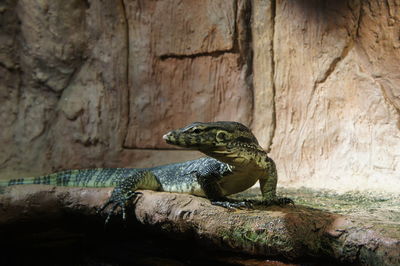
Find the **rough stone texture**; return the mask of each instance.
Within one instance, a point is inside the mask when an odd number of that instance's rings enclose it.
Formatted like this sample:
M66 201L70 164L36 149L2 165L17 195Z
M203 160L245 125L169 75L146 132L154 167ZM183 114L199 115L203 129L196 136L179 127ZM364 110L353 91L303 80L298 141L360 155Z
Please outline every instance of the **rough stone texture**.
M174 56L186 56L200 54L231 51L234 47L236 35L236 1L216 0L207 0L203 1L189 0L185 1L167 0L156 3L154 14L151 18L151 40L155 55L159 57ZM148 13L142 9L142 13Z
M400 169L399 92L399 21L399 1L388 1L384 4L380 1L277 1L276 8L274 46L276 99L275 97L277 124L272 147L272 156L277 162L282 184L302 185L342 190L357 189L383 189L398 192L400 181L398 173Z
M0 142L2 149L0 156L0 171L2 178L23 175L35 175L68 168L147 166L199 157L198 153L183 153L147 151L141 149L172 148L162 142L162 135L168 131L194 121L227 120L237 120L250 125L252 117L252 95L250 73L251 68L247 25L249 9L248 1L182 1L129 1L105 2L76 0L72 1L39 1L10 0L0 3L1 26L0 35L0 100L1 122Z
M250 55L240 53L238 26L244 18L240 16L241 4L231 0L205 1L126 1L127 19L129 26L129 92L130 96L129 113L129 124L124 146L128 148L168 148L161 136L171 129L178 128L195 121L237 120L249 125L251 121L252 99L251 89L246 79L248 72L247 59Z
M8 136L2 146L9 152L1 154L2 171L11 175L19 173L31 174L42 173L61 168L76 167L92 167L118 157L121 152L123 130L126 124L127 104L121 104L126 98L126 65L127 43L123 41L125 36L125 20L115 19L124 15L122 5L109 4L96 2L90 4L85 1L42 1L38 2L26 1L7 1L2 3L2 20L15 20L14 25L7 25L8 29L2 32L5 43L15 44L1 50L5 58L0 65L4 73L15 76L15 82L4 83L10 79L0 79L2 95L2 108L10 108L2 113L7 118L7 127L2 125L2 132Z
M195 58L181 59L174 58L162 60L154 66L157 71L151 80L158 83L147 90L139 89L134 91L131 108L131 120L127 137L125 143L125 147L142 148L153 148L168 147L161 138L165 133L174 128L179 128L194 121L206 121L237 120L246 124L250 117L251 102L250 91L245 83L245 72L237 67L239 56L232 53L216 57L212 56L203 56ZM242 104L249 107L241 109ZM182 118L175 119L177 115Z
M273 49L274 23L275 7L273 1L254 0L252 8L252 28L253 50L253 74L254 96L254 112L253 129L259 141L260 145L269 151L276 125L275 116L275 105L274 98L275 94L274 79L274 56Z
M252 0L185 1L171 0L126 0L108 2L78 0L68 1L49 1L8 0L0 2L0 178L42 174L68 168L149 166L199 157L199 153L157 150L169 148L160 138L165 132L194 121L235 120L251 125L261 144L277 162L281 185L342 189L370 189L397 190L400 185L400 98L399 47L400 1L396 0L381 1L373 0L322 1L318 0Z

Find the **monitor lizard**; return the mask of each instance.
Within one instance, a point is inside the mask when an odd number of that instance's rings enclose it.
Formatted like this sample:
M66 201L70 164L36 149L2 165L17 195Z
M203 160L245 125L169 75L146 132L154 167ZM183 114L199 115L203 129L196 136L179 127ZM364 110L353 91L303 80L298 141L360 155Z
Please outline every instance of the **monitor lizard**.
M248 201L241 201L229 199L225 197L243 191L251 187L259 180L262 197L260 203L266 205L277 205L294 204L290 198L276 196L277 172L275 163L261 147L250 129L239 122L221 121L208 123L196 122L183 128L171 131L162 137L167 143L181 147L199 151L208 156L194 160L148 168L108 168L68 170L38 177L13 179L0 183L0 186L7 186L29 184L44 184L60 186L89 187L114 187L111 196L99 211L102 211L111 204L106 220L106 224L119 207L122 211L122 218L126 220L126 206L129 201L142 193L135 191L141 189L148 190L187 193L209 199L211 204L231 209L234 208L249 207Z

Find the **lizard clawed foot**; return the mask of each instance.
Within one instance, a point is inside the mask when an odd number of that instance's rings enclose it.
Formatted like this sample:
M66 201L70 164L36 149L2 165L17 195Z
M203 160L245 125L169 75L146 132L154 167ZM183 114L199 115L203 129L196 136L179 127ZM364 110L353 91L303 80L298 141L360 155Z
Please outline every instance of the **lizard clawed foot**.
M274 205L283 206L291 204L291 205L295 206L294 202L292 199L285 197L277 198L279 197L269 200L264 200L266 199L259 201L251 201L255 204L257 204L266 206L270 206Z
M253 207L251 202L247 201L237 201L226 199L228 200L220 201L211 201L211 204L217 206L223 207L228 209L228 210L243 209L252 209Z
M135 198L142 194L141 192L137 192L129 191L128 193L124 194L119 194L117 193L111 196L109 200L104 204L103 204L101 208L97 210L97 213L100 213L110 205L112 205L110 211L107 212L107 217L105 221L105 224L107 224L112 216L116 214L117 207L121 208L123 221L126 222L126 210L127 204L130 199Z
M274 200L274 203L280 206L288 205L290 204L294 206L295 206L295 204L293 200L289 198L285 197L281 197L283 198L278 198Z

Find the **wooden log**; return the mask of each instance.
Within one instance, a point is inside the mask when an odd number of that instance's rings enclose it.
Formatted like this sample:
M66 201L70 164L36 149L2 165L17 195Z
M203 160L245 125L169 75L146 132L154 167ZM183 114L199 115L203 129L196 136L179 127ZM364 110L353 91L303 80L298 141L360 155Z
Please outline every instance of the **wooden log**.
M345 216L322 211L302 206L270 207L255 206L254 210L242 210L232 211L211 205L207 199L184 194L148 191L142 191L143 193L128 214L128 220L136 220L170 236L177 237L195 239L200 243L210 245L218 249L227 250L265 257L282 257L293 261L303 258L328 258L347 263L359 263L369 265L400 265L400 240L386 236ZM98 214L97 210L111 194L112 188L71 188L36 185L7 187L0 196L0 229L15 223L22 223L37 222L42 220L59 222L69 214L76 214L89 217L99 220L100 214L105 217L106 213ZM112 217L118 221L121 217Z

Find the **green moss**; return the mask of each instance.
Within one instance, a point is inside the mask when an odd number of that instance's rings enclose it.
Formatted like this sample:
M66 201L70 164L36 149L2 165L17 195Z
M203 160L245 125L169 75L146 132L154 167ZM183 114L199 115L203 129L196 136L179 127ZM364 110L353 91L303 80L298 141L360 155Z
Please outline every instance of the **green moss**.
M263 249L269 255L290 253L294 249L293 244L290 239L287 238L287 233L282 233L281 235L278 231L260 230L254 229L254 227L243 225L245 226L240 226L234 227L228 230L223 230L219 232L219 236L220 235L224 242L228 243L232 247L240 248L242 250L247 250L247 252L251 252L257 249Z
M279 188L278 195L292 198L298 206L300 205L332 213L346 215L350 219L362 225L368 225L372 227L383 235L400 239L400 194L393 194L370 192L351 191L344 193L338 193L334 191L326 190L316 190L308 188L287 189L283 188ZM253 188L236 195L237 198L256 199L260 199L260 193L258 188Z
M243 246L251 244L260 243L264 243L262 244L268 243L268 241L266 235L261 234L257 234L254 230L250 228L245 226L241 227L240 226L238 227L234 227L229 230L220 230L219 235L225 240L233 241L236 244Z

